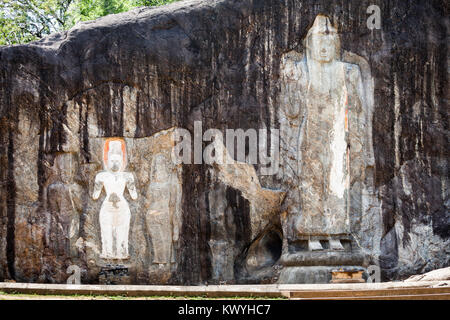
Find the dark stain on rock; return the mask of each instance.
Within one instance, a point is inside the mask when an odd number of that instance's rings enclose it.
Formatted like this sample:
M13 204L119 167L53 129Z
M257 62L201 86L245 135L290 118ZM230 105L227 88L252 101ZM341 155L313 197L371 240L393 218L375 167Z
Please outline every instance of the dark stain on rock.
M16 186L14 176L14 147L13 134L11 129L9 130L8 147L8 159L6 188L7 200L7 222L6 245L6 251L7 265L10 279L15 279L16 274L15 269L15 224Z

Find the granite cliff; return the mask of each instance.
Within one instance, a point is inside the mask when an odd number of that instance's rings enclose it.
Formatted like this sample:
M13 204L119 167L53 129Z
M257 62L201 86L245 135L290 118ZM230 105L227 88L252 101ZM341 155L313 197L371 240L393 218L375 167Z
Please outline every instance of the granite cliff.
M368 171L372 180L372 201L353 220L353 233L367 257L366 263L380 265L383 280L405 278L411 275L450 265L450 221L448 183L448 72L449 6L445 1L407 1L219 0L209 1L187 0L156 8L142 8L80 24L70 30L27 44L0 48L0 280L63 283L67 278L66 269L73 264L80 266L82 283L97 283L102 269L98 215L102 201L92 199L96 174L103 168L103 145L106 138L121 137L126 144L127 170L133 173L138 196L135 201L125 192L131 213L127 282L136 284L159 283L196 284L209 283L271 283L277 281L282 266L279 262L285 237L280 218L286 183L276 175L261 175L257 165L237 165L229 169L207 164L169 164L174 128L184 128L194 133L194 121L201 121L203 129L280 128L279 109L283 57L288 53L304 52L303 39L318 14L327 15L339 32L342 55L348 61L359 61L360 69L368 68L373 91L373 113L369 123L374 160ZM148 218L150 211L165 208L171 211L170 229L153 229L156 221ZM381 29L369 29L367 8L374 3L381 8ZM158 192L167 196L167 203L160 202L148 200ZM155 256L168 256L167 260L156 261Z

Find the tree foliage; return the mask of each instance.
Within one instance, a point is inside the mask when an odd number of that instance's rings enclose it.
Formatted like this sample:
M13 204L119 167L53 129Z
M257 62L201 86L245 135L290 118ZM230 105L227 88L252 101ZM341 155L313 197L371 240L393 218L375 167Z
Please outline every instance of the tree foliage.
M0 44L6 44L23 43L37 39L53 32L60 31L69 26L70 15L68 13L69 8L74 0L0 0Z
M80 21L92 20L110 14L124 12L136 7L143 6L156 6L166 4L178 0L0 0L0 45L22 44L39 39L49 34L69 29Z

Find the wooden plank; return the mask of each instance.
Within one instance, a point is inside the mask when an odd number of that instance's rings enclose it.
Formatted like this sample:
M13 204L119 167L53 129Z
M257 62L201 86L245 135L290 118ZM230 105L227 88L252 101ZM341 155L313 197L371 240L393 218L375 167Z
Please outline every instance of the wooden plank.
M300 298L294 298L290 300L450 300L450 294L446 293L442 294L435 294L413 295L404 295L382 296L358 296L336 297L322 297Z
M450 294L450 287L434 287L432 288L406 288L384 289L355 290L325 290L321 291L317 290L311 291L289 291L289 298L313 298L330 297L368 297L372 296L379 297L410 295L418 295L441 294Z

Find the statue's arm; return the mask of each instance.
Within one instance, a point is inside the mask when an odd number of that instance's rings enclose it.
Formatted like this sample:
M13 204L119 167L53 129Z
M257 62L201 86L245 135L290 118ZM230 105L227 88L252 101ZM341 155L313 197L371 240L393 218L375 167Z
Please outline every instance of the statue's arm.
M304 87L307 82L307 76L303 61L299 58L297 54L290 52L282 58L280 66L280 93L279 97L280 101L280 119L284 119L289 123L298 123L304 97Z
M176 241L175 242L179 240L179 235L181 228L181 209L182 191L180 186L177 182L175 185L174 192L174 198L175 202L174 207L175 208L172 222L173 224L173 241Z
M95 179L94 189L92 197L95 200L97 200L99 197L101 193L103 186L103 180L101 177L101 173L98 173Z
M79 185L77 185L79 184L75 185L71 192L72 200L75 207L76 211L81 212L83 211L82 193L82 191Z
M355 93L359 101L357 101L358 105L358 107L365 108L365 101L366 103L364 87L361 72L359 66L355 65L353 65L350 71L350 83L352 84L354 93Z
M51 212L61 212L60 199L61 201L62 192L60 183L56 182L58 183L53 183L47 188L48 208Z
M139 197L138 196L135 184L134 177L132 173L128 173L127 178L127 187L130 195L133 200L135 200Z
M79 184L75 183L72 184L67 186L67 191L69 198L71 207L75 212L80 213L83 211L82 192L82 190Z

